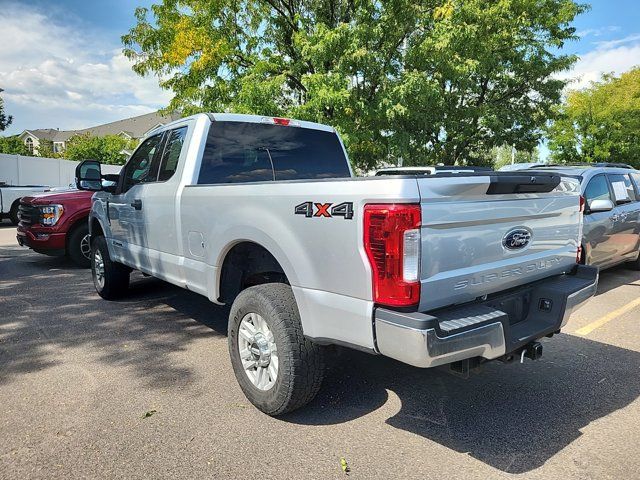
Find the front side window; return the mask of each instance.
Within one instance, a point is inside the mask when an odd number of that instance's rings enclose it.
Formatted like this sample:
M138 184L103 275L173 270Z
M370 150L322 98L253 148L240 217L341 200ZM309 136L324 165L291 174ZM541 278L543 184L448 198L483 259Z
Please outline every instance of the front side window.
M616 203L617 204L629 203L636 200L634 188L630 178L627 174L609 174L608 176L611 183Z
M160 134L146 139L135 152L127 164L123 186L123 191L127 191L133 186L140 183L145 183L157 181L158 168L159 164L159 159L156 154L162 137Z
M350 177L350 173L344 152L336 134L332 132L297 127L243 122L214 122L210 128L198 180L198 184L239 183L261 181L331 178L343 178Z
M165 181L171 178L176 171L178 162L184 143L187 131L187 126L170 131L167 135L168 137L164 147L163 154L160 163L160 167L158 179L160 181Z
M584 194L587 204L590 205L592 201L597 200L611 200L611 197L609 188L608 183L604 175L597 175L590 180L585 190L585 194Z

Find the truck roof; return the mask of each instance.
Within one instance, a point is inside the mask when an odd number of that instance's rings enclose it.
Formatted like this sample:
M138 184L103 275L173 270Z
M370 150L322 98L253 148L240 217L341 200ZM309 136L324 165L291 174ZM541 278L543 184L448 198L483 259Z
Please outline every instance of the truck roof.
M166 124L155 129L147 134L150 135L171 128L187 119L193 118L196 119L205 116L212 122L237 122L252 123L279 124L286 126L319 130L330 132L336 132L333 127L319 123L302 120L260 115L241 114L229 113L218 113L208 112L185 117Z

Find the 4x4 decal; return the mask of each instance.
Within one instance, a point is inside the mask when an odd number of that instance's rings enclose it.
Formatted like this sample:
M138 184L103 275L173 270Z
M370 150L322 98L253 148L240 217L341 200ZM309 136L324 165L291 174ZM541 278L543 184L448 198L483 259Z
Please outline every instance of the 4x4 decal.
M317 217L322 217L329 218L337 216L341 216L346 220L352 219L354 215L353 206L353 202L345 202L332 206L332 203L324 203L308 201L300 204L295 207L294 214L303 215L308 218Z

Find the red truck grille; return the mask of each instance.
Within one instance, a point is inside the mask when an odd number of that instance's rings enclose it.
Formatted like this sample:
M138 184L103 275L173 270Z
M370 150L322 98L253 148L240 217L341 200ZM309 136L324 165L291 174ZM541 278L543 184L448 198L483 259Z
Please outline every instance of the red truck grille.
M37 207L26 204L21 202L19 206L18 213L19 220L23 225L28 226L39 222L39 211Z

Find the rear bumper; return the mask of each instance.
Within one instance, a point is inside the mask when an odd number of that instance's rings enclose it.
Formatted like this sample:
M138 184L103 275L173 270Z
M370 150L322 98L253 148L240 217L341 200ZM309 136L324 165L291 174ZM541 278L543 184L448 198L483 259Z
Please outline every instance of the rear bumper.
M496 295L482 302L425 313L406 313L380 308L375 309L374 317L377 348L381 354L418 367L432 367L474 357L481 357L488 360L494 359L517 350L529 343L557 331L566 324L571 314L596 293L598 279L598 267L578 265L571 274L556 276L526 285L512 291Z

